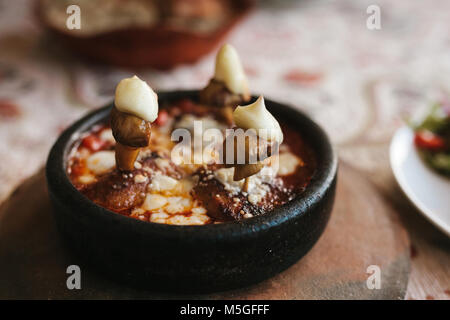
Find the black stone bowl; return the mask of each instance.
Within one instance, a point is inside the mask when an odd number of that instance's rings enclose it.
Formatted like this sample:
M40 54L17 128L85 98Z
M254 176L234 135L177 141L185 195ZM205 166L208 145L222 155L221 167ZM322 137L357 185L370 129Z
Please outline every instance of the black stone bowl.
M337 165L337 157L325 132L305 114L291 107L266 99L266 107L278 118L298 129L304 138L313 148L317 156L317 170L306 190L294 200L267 214L236 222L198 226L177 226L145 222L117 214L101 207L92 202L74 188L66 174L66 165L70 149L81 134L108 117L111 106L102 108L87 115L62 133L49 154L46 169L47 183L57 225L67 245L84 261L101 272L131 285L157 291L188 292L211 292L242 287L264 280L288 268L308 252L320 237L329 219L335 197ZM176 91L158 94L160 105L186 98L197 99L198 91Z

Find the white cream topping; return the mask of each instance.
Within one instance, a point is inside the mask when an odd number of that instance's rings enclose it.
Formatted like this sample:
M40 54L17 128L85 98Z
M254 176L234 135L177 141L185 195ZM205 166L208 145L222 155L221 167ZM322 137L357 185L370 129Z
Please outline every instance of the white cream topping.
M266 108L263 96L260 96L255 102L246 106L238 106L233 113L233 118L236 125L244 130L251 129L255 129L257 135L269 141L275 141L281 144L283 140L283 134L278 122Z
M216 62L214 79L224 82L225 86L233 93L238 94L248 95L249 93L248 84L247 79L245 74L239 57L235 48L228 44L226 44L221 47L216 57Z
M155 92L150 88L146 82L141 80L136 75L131 78L127 78L120 81L116 88L115 95L115 107L122 112L131 114L147 121L153 122L158 117L158 98Z

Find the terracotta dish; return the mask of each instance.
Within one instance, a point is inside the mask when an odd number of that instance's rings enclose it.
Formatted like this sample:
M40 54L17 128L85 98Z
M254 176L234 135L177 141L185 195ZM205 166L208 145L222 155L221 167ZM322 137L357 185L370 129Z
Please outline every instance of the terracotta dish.
M314 164L299 169L305 176L290 175L302 184L287 200L271 207L253 206L251 199L241 198L241 202L246 204L244 211L252 216L243 215L227 209L223 211L226 215L198 221L189 225L175 225L187 220L152 220L152 215L145 214L133 216L127 211L122 211L124 203L120 197L112 197L118 190L113 183L111 191L104 194L106 198L85 191L77 175L73 175L73 152L84 138L91 137L96 128L105 128L111 109L111 105L93 112L80 120L63 132L51 150L47 163L46 170L49 192L59 230L69 246L82 258L102 273L134 285L142 286L148 289L190 292L216 291L246 286L268 278L291 266L310 250L322 233L328 221L333 205L336 185L337 157L325 132L307 116L294 108L266 99L266 107L281 123L287 143L292 146L300 145L306 150L310 150L314 157L299 155L306 164ZM199 101L199 91L175 91L158 93L160 108L159 117L166 112L165 108L186 100L195 103ZM210 211L214 210L213 194L221 188L216 184L196 191L205 197L199 199ZM144 161L135 172L127 173L127 177L118 177L119 181L129 180L133 187L144 179L133 180L139 174L144 175ZM158 138L158 119L151 134ZM185 217L201 216L201 212L188 212ZM288 141L290 136L295 137L298 143ZM159 146L150 144L153 152ZM103 202L103 199L115 199L111 202ZM288 127L296 131L290 133ZM132 197L124 197L128 201ZM150 204L156 203L154 198Z
M76 54L97 62L132 68L150 67L160 69L168 69L180 64L193 63L216 48L222 42L224 38L250 11L254 4L254 0L214 0L215 6L207 6L207 10L192 12L185 6L158 10L158 3L162 3L163 8L167 6L164 1L141 0L127 1L114 1L120 4L137 3L135 7L115 9L111 7L111 3L107 3L102 7L93 9L88 5L95 2L84 4L81 0L81 29L70 29L65 25L69 16L64 9L70 4L76 4L77 1L56 4L51 0L42 0L38 2L37 11L38 18L46 29L60 42ZM126 16L125 9L132 12L133 16ZM114 20L102 22L104 16ZM172 2L182 4L181 0ZM87 14L88 10L94 11Z

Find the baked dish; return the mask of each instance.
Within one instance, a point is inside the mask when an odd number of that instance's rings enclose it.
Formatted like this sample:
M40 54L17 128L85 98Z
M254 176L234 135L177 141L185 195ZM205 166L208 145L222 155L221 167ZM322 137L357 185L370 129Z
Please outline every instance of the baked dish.
M250 94L248 83L237 53L230 45L224 45L217 55L214 76L202 90L160 92L156 94L146 83L137 77L124 78L117 86L114 102L83 117L61 133L51 150L46 165L47 184L56 224L65 244L73 251L76 263L83 263L120 282L154 291L179 292L212 292L244 287L268 278L290 267L310 250L324 231L332 211L336 187L338 162L336 153L323 129L298 109Z
M66 167L68 176L77 190L98 205L122 215L149 222L177 225L201 225L237 221L267 214L293 200L305 190L316 170L316 156L312 149L303 139L301 134L288 124L278 121L266 108L263 96L251 102L247 80L235 49L229 45L224 45L217 54L215 74L206 87L199 92L199 102L186 98L160 106L155 92L143 81L135 76L121 81L117 86L114 105L111 110L109 122L97 124L82 134L75 142L69 154Z

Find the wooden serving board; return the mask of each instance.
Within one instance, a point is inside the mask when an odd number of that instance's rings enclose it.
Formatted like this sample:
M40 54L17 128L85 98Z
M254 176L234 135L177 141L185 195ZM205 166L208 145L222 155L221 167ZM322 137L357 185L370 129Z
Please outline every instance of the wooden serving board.
M55 226L47 193L43 170L21 185L0 208L0 299L118 299L141 298L262 299L404 299L410 270L409 251L409 240L394 211L382 198L371 184L356 171L347 165L340 163L336 202L330 221L324 233L312 250L296 264L284 272L266 281L248 288L228 292L205 295L187 296L164 294L124 287L115 282L90 271L88 267L81 265L81 290L68 290L66 286L66 266L79 263L64 249ZM381 289L368 289L366 281L369 276L366 268L371 265L379 266L381 273Z

